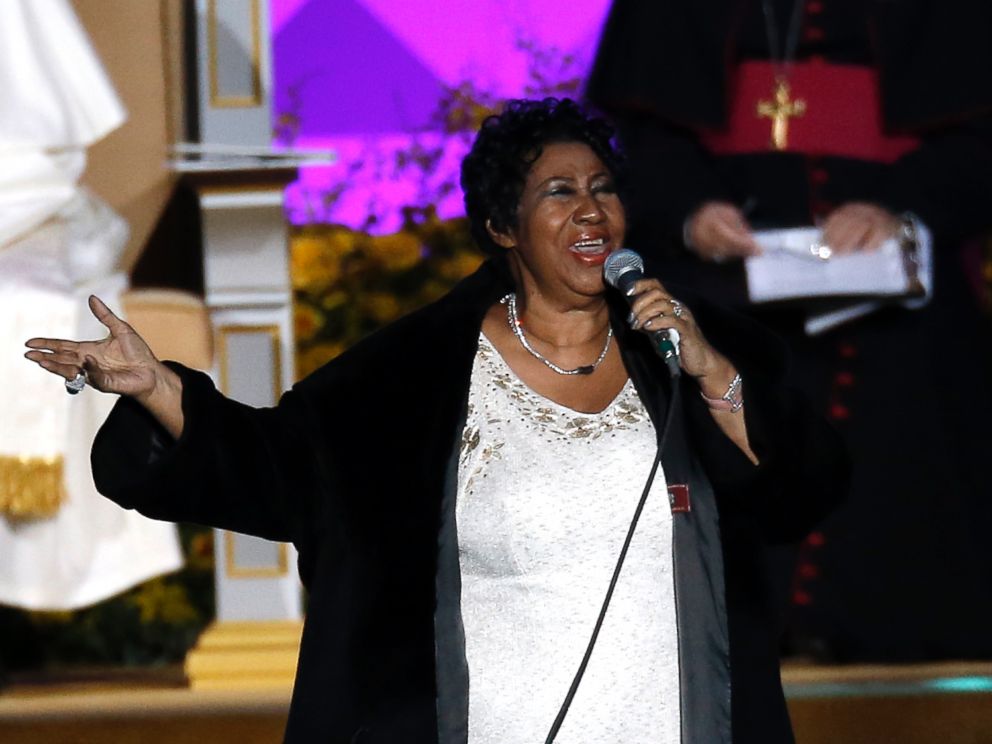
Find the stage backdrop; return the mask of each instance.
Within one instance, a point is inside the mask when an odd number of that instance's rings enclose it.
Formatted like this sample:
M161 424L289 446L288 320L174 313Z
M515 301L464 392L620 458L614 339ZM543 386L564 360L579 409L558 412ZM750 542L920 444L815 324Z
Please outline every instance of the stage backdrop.
M609 6L609 0L574 0L566 9L556 0L324 0L273 0L272 21L276 93L274 125L281 141L303 147L331 147L340 155L339 165L307 169L289 194L290 218L296 223L331 222L385 233L400 228L403 207L422 198L425 185L438 198L437 211L442 219L462 214L460 190L443 188L455 175L467 138L451 135L450 107L470 101L486 106L514 97L577 92L593 58L600 30ZM396 172L396 153L414 147L432 151L439 163L426 184Z

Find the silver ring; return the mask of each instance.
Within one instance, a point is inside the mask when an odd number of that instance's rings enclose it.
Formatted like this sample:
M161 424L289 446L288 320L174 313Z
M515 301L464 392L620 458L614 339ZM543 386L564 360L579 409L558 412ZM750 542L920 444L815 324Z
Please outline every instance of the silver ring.
M680 302L675 300L671 300L673 307L673 314L675 318L679 319L683 316L684 312L684 306Z
M66 391L71 395L77 394L85 388L88 378L85 370L81 369L77 374L73 380L66 380L65 385Z
M830 259L833 254L832 249L827 245L817 240L810 244L810 251L812 256L822 261L826 261Z

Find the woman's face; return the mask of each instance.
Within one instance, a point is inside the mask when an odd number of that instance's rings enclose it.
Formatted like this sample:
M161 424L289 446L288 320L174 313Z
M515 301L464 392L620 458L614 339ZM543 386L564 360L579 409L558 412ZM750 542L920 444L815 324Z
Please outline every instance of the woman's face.
M504 234L492 234L497 243L509 249L523 291L536 291L553 298L566 299L577 294L586 297L603 293L602 266L610 252L622 247L625 233L625 213L609 170L589 146L578 142L547 144L527 175L519 203L517 227Z

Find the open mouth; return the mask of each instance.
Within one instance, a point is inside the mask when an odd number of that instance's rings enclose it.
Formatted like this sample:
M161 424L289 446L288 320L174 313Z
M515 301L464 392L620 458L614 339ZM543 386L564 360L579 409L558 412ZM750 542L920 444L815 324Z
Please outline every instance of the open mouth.
M578 241L570 246L570 251L582 255L598 255L604 253L608 248L608 241L604 238L596 238L594 239L586 239Z

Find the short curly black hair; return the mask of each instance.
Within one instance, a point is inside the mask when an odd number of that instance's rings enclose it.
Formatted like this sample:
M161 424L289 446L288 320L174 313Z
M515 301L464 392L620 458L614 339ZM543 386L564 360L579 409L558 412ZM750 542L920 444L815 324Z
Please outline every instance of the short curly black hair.
M604 119L588 112L571 99L546 98L542 100L509 100L501 113L485 119L470 151L463 160L461 168L461 183L472 236L483 251L489 255L497 255L501 250L486 230L487 221L498 233L517 227L517 212L526 176L546 145L554 143L575 142L587 144L609 170L622 196L624 179L624 156L614 141L615 128Z

